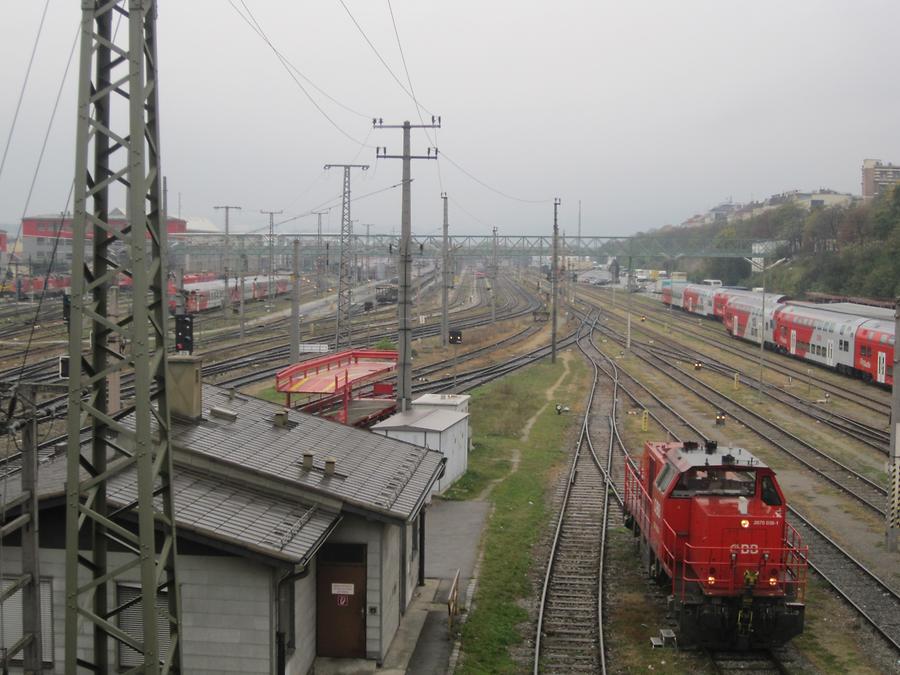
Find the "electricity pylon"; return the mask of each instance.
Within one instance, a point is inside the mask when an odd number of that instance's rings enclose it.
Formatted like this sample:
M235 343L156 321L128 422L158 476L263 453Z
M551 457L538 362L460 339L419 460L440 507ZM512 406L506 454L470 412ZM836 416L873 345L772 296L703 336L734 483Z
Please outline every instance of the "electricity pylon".
M340 244L340 261L337 312L335 326L335 351L339 350L341 343L345 343L349 349L352 345L351 289L353 279L352 268L353 257L352 252L353 237L352 232L350 186L350 177L351 169L358 168L364 171L368 169L370 165L350 164L326 164L323 169L338 168L343 168L343 181L342 214Z
M167 325L166 226L162 214L158 105L155 0L130 0L126 3L83 0L76 142L74 239L71 313L66 502L66 563L65 672L113 672L115 664L109 664L110 637L140 654L143 673L181 672L181 631L179 591L176 574L176 537L172 487L172 459L167 388ZM143 635L135 637L120 629L118 615L135 603L111 604L109 590L136 573L140 577ZM132 425L123 424L108 411L107 382L111 375L132 372L134 383ZM107 485L126 473L134 473L138 499L112 514L107 509ZM132 279L133 309L116 317L107 304L108 289L124 276ZM109 221L112 200L125 201L128 222L122 228ZM93 649L77 644L82 623L93 628ZM161 613L168 631L168 649L161 647L157 626ZM91 346L83 352L82 339L86 327L92 331ZM134 519L134 529L119 525L121 517ZM88 440L82 450L81 427L88 425ZM92 244L93 258L85 261L85 243ZM79 540L87 542L85 551L79 551ZM113 254L121 246L126 255ZM113 31L122 18L122 30ZM115 553L107 550L113 541Z

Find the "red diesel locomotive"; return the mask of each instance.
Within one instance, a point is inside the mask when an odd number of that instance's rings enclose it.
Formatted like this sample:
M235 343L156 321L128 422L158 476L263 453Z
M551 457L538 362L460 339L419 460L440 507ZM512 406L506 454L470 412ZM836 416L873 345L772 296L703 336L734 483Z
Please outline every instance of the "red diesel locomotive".
M719 448L712 440L701 447L697 442L673 443L647 442L639 466L627 465L625 479L625 521L639 539L642 563L654 579L671 584L671 592L678 620L679 638L683 645L742 648L780 644L803 632L808 551L786 519L786 503L772 470L742 448Z

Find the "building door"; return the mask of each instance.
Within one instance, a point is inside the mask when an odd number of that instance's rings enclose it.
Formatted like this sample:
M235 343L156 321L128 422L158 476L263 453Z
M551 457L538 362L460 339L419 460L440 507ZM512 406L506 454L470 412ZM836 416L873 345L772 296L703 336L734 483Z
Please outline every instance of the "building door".
M877 382L881 383L885 383L886 367L886 352L877 352Z
M361 544L327 544L321 549L317 557L317 656L343 658L366 658L366 546Z

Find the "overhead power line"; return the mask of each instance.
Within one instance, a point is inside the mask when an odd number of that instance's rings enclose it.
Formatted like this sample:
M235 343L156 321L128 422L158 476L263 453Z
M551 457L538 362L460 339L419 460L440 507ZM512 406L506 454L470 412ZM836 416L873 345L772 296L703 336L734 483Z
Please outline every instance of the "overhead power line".
M0 180L2 176L20 110L29 79L36 52L42 32L50 0L46 0L42 12L37 34L35 38L24 78L7 138L7 140L0 163Z
M63 91L68 75L81 28L80 24L76 31L56 96L44 136L27 195L13 245L10 251L10 257L17 250L22 231L22 222L27 214L44 155ZM9 262L8 260L6 276L9 276ZM0 280L4 276L0 274Z
M416 97L407 62L400 38L395 17L390 0L387 0L388 7L399 51L409 87L411 97L415 105L419 119L427 139L433 147L437 147L437 143L431 137L422 115L422 107ZM436 164L438 175L439 187L443 194L444 189L439 160ZM437 130L435 127L435 140L437 137Z
M450 157L443 150L441 156L451 163L456 168L468 177L483 187L501 196L511 200L523 203L537 204L551 202L550 198L539 199L535 200L522 198L511 195L491 186L470 173Z
M319 104L300 81L295 73L299 75L324 96L346 110L362 117L368 117L341 103L323 91L291 64L281 52L277 49L247 6L245 0L239 0L250 18L248 20L232 0L228 2L238 14L266 43L273 52L285 70L297 86L321 115L341 134L358 145L365 145L340 126Z

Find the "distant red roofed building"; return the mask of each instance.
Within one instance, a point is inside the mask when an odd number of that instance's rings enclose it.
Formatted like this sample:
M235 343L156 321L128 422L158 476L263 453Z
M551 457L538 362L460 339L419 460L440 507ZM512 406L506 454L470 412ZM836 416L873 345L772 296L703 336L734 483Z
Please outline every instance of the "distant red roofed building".
M21 238L22 236L21 257L23 261L29 261L38 266L49 263L52 255L54 244L58 233L59 243L56 255L56 261L60 269L65 269L71 266L72 257L73 219L71 215L52 214L27 216L22 219ZM167 231L168 235L183 234L188 230L186 220L169 217L167 223ZM114 209L110 214L109 222L115 227L121 229L127 222L125 214L120 209ZM88 259L92 256L92 246L85 245L85 254ZM86 233L86 239L91 240L94 232L89 228Z

